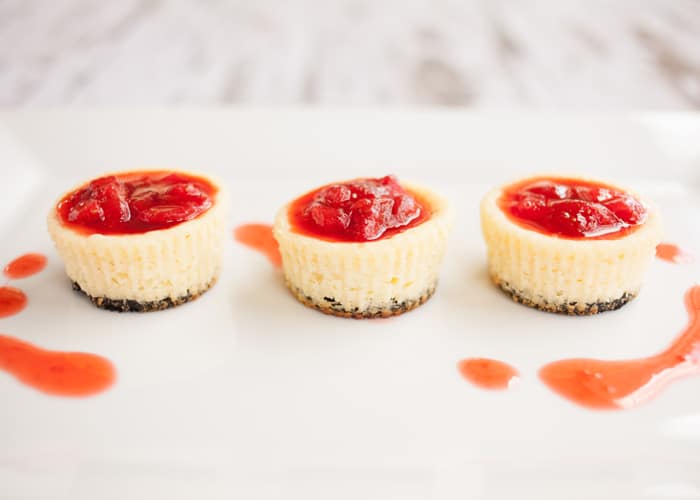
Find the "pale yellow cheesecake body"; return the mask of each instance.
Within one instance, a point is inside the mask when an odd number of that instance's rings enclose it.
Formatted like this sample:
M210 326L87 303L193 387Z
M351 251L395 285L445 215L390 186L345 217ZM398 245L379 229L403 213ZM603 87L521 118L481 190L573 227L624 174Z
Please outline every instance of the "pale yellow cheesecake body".
M195 218L170 227L136 234L86 234L62 222L56 209L52 208L47 218L48 230L63 261L66 273L76 288L86 293L96 305L110 309L147 311L166 308L197 298L217 281L222 265L224 236L226 231L227 199L225 192L217 185L218 191L214 196L213 205Z
M489 273L492 280L516 301L542 310L572 314L591 314L618 308L636 296L639 292L662 235L661 218L654 207L646 203L648 215L644 223L628 234L615 239L571 239L549 235L524 227L511 219L498 204L504 190L497 188L489 192L481 201L481 225L487 248Z
M276 216L273 231L279 245L286 284L297 298L305 304L327 313L345 317L366 318L396 315L414 308L426 301L435 291L452 224L452 213L446 200L429 190L415 186L405 186L428 204L431 215L427 220L390 237L364 242L329 241L297 232L290 221L289 212L290 204L283 207Z

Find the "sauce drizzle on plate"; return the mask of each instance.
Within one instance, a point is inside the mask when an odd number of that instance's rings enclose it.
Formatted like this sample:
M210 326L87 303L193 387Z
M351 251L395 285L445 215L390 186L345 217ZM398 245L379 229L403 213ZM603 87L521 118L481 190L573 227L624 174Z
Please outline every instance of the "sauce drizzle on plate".
M9 286L0 286L0 318L11 316L20 312L26 307L27 302L27 298L22 290Z
M494 390L502 390L506 389L515 381L519 379L519 373L515 368L508 364L498 360L486 358L468 358L458 362L458 370L463 377L474 385L483 389Z
M688 326L665 351L649 357L627 360L569 359L552 362L546 365L539 372L541 380L554 392L576 404L593 409L621 409L633 407L654 397L670 382L681 377L700 373L700 284L687 291L685 297L685 303L689 318Z
M47 394L59 396L80 397L89 396L102 392L111 386L116 378L116 372L110 360L97 355L80 352L67 352L46 350L12 337L0 334L0 369L9 373L22 383Z
M676 264L680 264L692 262L693 258L691 254L677 245L669 243L660 243L656 248L656 257L665 261Z
M10 280L23 279L31 276L40 272L46 267L47 259L43 254L35 253L27 253L16 258L6 265L3 271L4 276ZM21 290L17 288L5 285L0 287L0 318L11 316L16 314L23 310L26 306L28 301L26 294Z
M13 280L27 278L42 271L45 267L47 263L47 259L45 255L37 253L27 253L13 260L4 268L3 272L6 277Z
M268 224L243 224L234 229L234 237L236 241L265 255L275 267L281 267L282 261L278 244L273 235L272 230L272 226Z

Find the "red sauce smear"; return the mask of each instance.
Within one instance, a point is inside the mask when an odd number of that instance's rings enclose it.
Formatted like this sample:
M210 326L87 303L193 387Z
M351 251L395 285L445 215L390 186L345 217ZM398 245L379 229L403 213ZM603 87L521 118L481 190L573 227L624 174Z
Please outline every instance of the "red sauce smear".
M690 253L676 245L668 243L661 243L656 248L656 257L662 260L677 264L687 263L692 262L693 259Z
M40 391L51 395L76 397L93 395L104 391L113 384L116 378L115 368L110 361L100 356L88 353L52 351L39 348L33 345L5 335L0 335L0 369L12 374L19 381Z
M266 256L273 265L277 267L281 266L282 262L278 244L273 235L272 226L268 224L245 224L234 229L234 236L235 240L244 245L258 251Z
M17 258L10 262L4 269L3 274L9 279L21 279L26 278L38 273L44 269L47 263L47 257L38 253L28 253Z
M27 298L22 290L8 286L2 286L0 289L0 318L11 316L20 312L26 307L27 302Z
M499 201L499 206L511 219L522 227L548 235L572 239L612 239L624 236L644 223L647 217L647 210L642 203L631 195L618 188L601 183L575 179L538 177L527 179L506 187Z
M84 234L137 234L154 230L165 229L195 218L208 210L212 205L217 189L206 179L183 173L166 171L140 171L106 176L96 179L68 194L58 203L57 210L62 222Z
M402 187L394 176L386 176L382 178L363 178L327 185L310 192L293 201L289 210L289 221L296 232L333 242L367 242L390 237L427 220L431 216L429 204L415 193Z
M683 333L664 351L651 357L628 360L609 361L592 359L572 359L557 361L544 366L540 371L540 377L550 389L576 404L595 409L621 409L635 406L655 396L665 385L682 376L700 373L700 286L695 286L686 293L685 302L689 317L689 323Z
M512 382L518 379L519 375L518 371L510 365L504 362L492 359L484 358L470 358L462 360L458 364L458 369L462 376L467 380L478 387L491 390L503 390L508 388Z

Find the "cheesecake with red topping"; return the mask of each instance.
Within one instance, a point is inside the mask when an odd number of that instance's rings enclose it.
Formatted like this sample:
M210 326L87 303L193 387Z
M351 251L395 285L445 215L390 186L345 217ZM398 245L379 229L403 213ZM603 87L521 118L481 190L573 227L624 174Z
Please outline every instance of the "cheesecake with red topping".
M326 185L309 192L284 206L276 217L273 231L279 244L286 284L296 298L306 305L332 315L356 318L388 317L408 311L427 301L434 293L451 226L451 211L445 199L426 188L400 183L392 175L381 178L363 178Z
M100 177L71 190L60 198L48 215L48 229L75 289L84 292L96 306L121 311L148 311L164 309L195 299L214 284L221 268L226 209L221 187L213 181L200 175L183 172L158 170L125 172Z
M488 248L488 263L491 280L517 302L546 311L578 315L593 314L622 307L638 294L662 233L660 217L653 207L631 192L613 185L588 179L543 176L525 179L489 192L481 202L481 221L483 234Z

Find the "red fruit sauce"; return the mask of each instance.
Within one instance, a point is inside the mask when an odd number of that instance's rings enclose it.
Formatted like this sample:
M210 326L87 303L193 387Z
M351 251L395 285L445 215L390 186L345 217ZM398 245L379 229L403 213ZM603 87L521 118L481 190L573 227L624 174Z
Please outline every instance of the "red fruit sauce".
M550 389L576 404L595 409L621 409L635 406L655 396L666 385L679 377L700 373L700 286L695 286L686 293L685 302L689 317L689 323L681 335L663 352L649 357L629 360L570 359L558 361L545 365L540 371L540 378Z
M65 196L58 204L57 211L63 223L86 234L105 234L110 235L143 233L154 230L165 229L195 218L209 209L218 190L206 179L178 172L158 171L139 171L106 176L94 180Z
M289 219L295 231L329 241L352 242L367 242L390 237L427 220L431 216L429 205L415 194L402 187L394 176L388 176L381 178L363 178L327 185L305 194L293 202L289 210Z
M507 389L512 382L518 379L519 375L518 371L510 365L504 362L492 359L484 358L470 358L462 360L458 364L458 370L464 378L476 386L483 389L496 390L502 390Z
M94 395L105 390L113 384L116 378L115 368L109 360L93 354L78 352L66 352L46 350L8 336L0 335L0 369L12 374L17 380L42 392L53 395L78 397Z
M235 240L242 244L260 252L266 256L273 265L277 267L281 266L282 262L278 244L273 235L272 230L272 226L268 224L247 224L236 227L234 231L234 236Z
M674 244L666 243L662 243L656 246L656 257L671 263L680 264L692 262L693 258L691 254L685 250Z
M44 269L47 263L47 257L38 253L28 253L15 259L6 266L3 272L6 277L13 280L25 278L38 273Z
M647 210L642 203L631 195L617 188L600 183L575 179L542 177L528 179L506 187L499 201L499 205L509 218L525 228L549 235L573 239L612 239L624 236L645 222L647 215Z
M26 307L27 302L27 298L22 290L8 286L0 286L0 318L7 317L18 313Z

